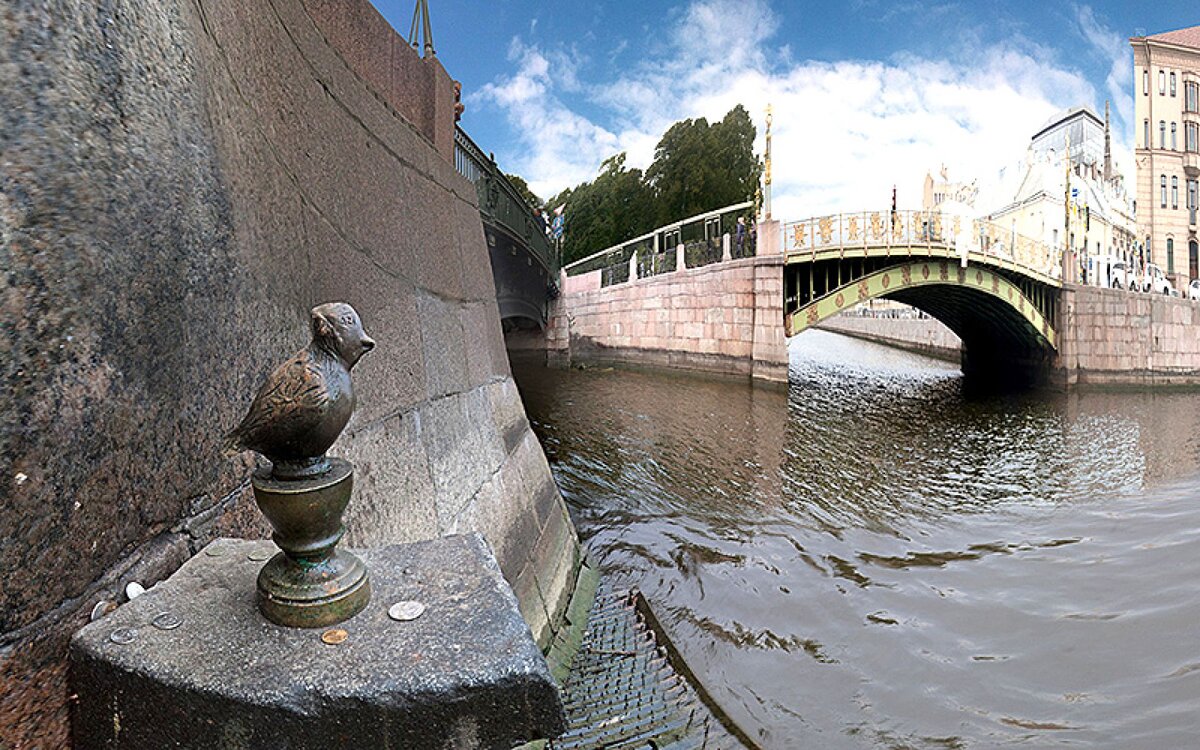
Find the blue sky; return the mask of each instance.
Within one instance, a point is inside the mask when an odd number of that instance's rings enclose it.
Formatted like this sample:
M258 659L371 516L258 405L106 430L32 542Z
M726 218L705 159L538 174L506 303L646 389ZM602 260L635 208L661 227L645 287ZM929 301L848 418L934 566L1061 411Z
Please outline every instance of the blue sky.
M659 135L674 121L688 117L718 118L736 103L745 104L759 127L760 147L766 103L772 103L776 216L791 218L878 205L896 184L901 207L917 207L924 173L946 164L953 179L976 179L986 185L1002 167L1019 161L1033 132L1059 110L1086 104L1102 115L1105 100L1111 100L1117 159L1132 189L1132 61L1128 37L1200 24L1200 5L1181 2L915 2L872 0L818 3L771 0L704 0L540 3L509 0L430 1L433 34L439 58L452 76L463 82L466 110L462 126L508 170L523 175L543 198L593 176L603 158L627 150L631 166L648 165ZM414 0L375 0L375 5L403 35L409 31Z

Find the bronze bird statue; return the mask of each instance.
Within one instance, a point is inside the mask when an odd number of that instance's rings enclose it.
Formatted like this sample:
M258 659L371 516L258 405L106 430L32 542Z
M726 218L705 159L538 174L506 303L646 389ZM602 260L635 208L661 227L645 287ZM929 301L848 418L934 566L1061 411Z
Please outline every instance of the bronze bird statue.
M349 304L335 302L320 305L310 310L312 341L273 370L263 383L241 423L226 436L226 449L236 452L254 450L272 461L272 474L277 480L298 479L322 475L329 471L330 465L325 453L338 437L350 418L355 405L350 369L376 344L365 332L358 314Z

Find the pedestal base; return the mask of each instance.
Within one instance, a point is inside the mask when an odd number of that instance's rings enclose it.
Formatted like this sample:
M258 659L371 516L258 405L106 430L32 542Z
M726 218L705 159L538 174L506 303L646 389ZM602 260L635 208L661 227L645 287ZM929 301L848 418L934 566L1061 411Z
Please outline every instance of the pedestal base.
M305 566L292 561L282 552L275 555L260 571L257 578L258 608L268 620L284 626L310 628L322 627L346 620L363 610L370 600L370 585L365 565L356 555L339 549L329 558L315 565Z
M564 731L562 703L551 675L484 540L473 534L356 552L371 570L372 600L362 612L341 624L343 641L323 642L319 631L273 625L256 609L254 589L262 555L274 551L272 543L217 539L167 580L77 633L71 644L72 729L74 750L137 750L231 748L310 750L333 748L401 749L504 748ZM425 606L415 620L392 619L390 606L410 600Z

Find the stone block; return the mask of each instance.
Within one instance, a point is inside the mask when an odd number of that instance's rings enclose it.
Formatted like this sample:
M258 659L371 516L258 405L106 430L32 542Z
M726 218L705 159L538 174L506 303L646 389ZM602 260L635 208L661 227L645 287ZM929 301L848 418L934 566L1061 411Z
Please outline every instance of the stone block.
M564 612L569 600L578 566L579 551L574 528L564 508L552 513L544 526L531 558L537 572L537 584L548 613Z
M486 392L482 389L433 401L420 409L420 429L436 493L439 529L447 529L478 489L499 467L506 457L501 437L494 429Z
M466 390L469 378L464 335L459 306L425 293L417 295L418 323L420 327L428 397L434 398Z
M78 700L71 712L76 748L94 748L323 748L340 747L415 748L509 747L520 742L553 736L566 729L560 696L519 607L484 541L474 534L361 551L371 577L373 598L365 610L339 626L349 635L335 646L322 643L319 631L275 626L260 615L254 603L255 578L261 565L248 556L276 549L272 543L217 540L162 584L77 633L71 644L71 683ZM397 622L386 611L394 602L416 599L426 608L416 620ZM165 611L181 622L171 630L151 623Z
M415 410L388 419L360 433L347 434L333 451L355 463L354 492L346 513L347 543L356 546L374 546L425 539L438 535L434 485L418 425L419 417Z

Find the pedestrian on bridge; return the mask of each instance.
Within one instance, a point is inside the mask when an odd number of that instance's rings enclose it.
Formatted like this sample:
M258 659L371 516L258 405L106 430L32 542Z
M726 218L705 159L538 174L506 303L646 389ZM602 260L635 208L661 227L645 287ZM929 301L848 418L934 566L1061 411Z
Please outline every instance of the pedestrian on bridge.
M742 257L746 236L746 232L745 217L738 216L735 234L735 244L738 257Z

